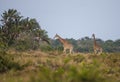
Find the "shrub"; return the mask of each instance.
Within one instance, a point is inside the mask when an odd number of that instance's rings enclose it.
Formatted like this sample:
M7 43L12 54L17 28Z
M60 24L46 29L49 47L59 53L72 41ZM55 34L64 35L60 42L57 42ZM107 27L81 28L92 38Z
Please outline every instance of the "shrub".
M49 51L53 51L53 48L51 46L47 45L41 45L40 47L41 51L48 52Z
M18 63L13 61L14 59L12 55L10 54L5 53L7 52L1 51L0 52L0 72L4 72L11 69L21 69L21 67Z
M104 82L105 80L101 74L100 71L97 66L93 64L94 65L89 65L87 64L86 66L86 64L82 66L73 66L69 65L69 68L65 69L63 68L65 67L60 67L54 70L52 69L47 68L49 67L44 66L40 66L40 69L37 76L35 78L33 75L30 82ZM69 62L68 60L67 62Z

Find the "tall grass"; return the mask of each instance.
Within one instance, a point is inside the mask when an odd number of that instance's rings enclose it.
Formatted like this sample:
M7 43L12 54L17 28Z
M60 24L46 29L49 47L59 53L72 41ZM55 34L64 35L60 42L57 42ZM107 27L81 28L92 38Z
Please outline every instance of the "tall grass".
M10 69L7 73L1 74L0 75L0 81L5 82L44 82L118 82L120 81L119 77L120 79L120 57L119 53L117 54L106 54L104 53L100 55L86 54L64 54L56 54L56 52L44 53L40 51L31 51L27 52L22 52L14 53L14 61L17 62L22 66L24 66L24 69L20 70L16 69L18 70Z
M18 70L22 68L19 64L20 63L14 62L14 58L12 54L9 54L4 51L0 51L0 72L4 72L10 70L10 69L14 69Z

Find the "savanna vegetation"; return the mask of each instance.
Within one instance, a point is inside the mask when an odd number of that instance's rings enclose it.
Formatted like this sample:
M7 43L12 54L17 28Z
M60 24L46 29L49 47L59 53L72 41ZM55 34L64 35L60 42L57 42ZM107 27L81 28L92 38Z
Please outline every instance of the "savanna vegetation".
M21 13L14 9L10 9L1 13L0 28L0 82L120 82L120 39L113 41L114 40L110 40L102 41L104 40L98 38L96 39L98 44L100 44L103 49L103 53L100 55L94 55L93 52L93 39L86 36L77 40L73 39L74 38L69 39L65 39L72 43L74 47L74 54L70 54L68 53L66 54L62 52L63 48L61 43L57 40L50 38L49 37L46 30L42 29L36 19L22 16Z

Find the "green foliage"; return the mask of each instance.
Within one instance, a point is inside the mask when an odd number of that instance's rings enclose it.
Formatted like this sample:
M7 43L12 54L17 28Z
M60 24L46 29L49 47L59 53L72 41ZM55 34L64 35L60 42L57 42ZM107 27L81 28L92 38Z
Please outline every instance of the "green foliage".
M1 46L0 46L1 48L5 48L4 46L10 47L14 45L15 47L16 45L17 50L21 50L34 49L39 49L40 47L39 42L42 41L43 41L49 44L53 44L51 45L51 49L47 47L46 49L44 48L43 47L43 51L48 49L49 50L55 49L59 51L62 51L63 49L62 44L60 44L60 42L56 40L51 40L51 42L50 43L50 39L49 39L46 31L42 29L41 28L39 24L36 19L32 18L31 20L29 17L25 18L22 16L21 15L17 10L13 9L9 9L8 11L4 11L4 13L0 16L2 17L1 21L0 30L0 42ZM74 51L77 52L85 52L90 53L88 52L93 52L93 39L88 37L89 36L86 36L80 39L76 40L72 38L70 39L65 39L67 40L71 43L72 43L74 47ZM110 40L104 41L100 39L97 38L96 40L98 44L102 47L104 52L120 52L120 41L119 39L114 41ZM39 37L39 41L34 43L34 39L35 37ZM18 38L20 39L24 39L24 41L19 41ZM30 36L29 40L23 37L28 37ZM15 45L13 44L17 44ZM23 34L25 35L22 35ZM23 42L25 43L22 43ZM29 46L30 45L32 46Z
M9 10L4 12L1 16L2 16L1 23L2 21L1 30L1 34L0 35L4 36L3 37L3 39L7 44L8 45L12 44L16 37L18 36L19 32L19 27L20 29L19 23L22 17L23 16L20 16L18 12L16 11L18 10L10 9Z
M0 75L1 76L0 79L2 82L10 82L8 81L14 82L18 81L23 82L60 82L119 82L120 74L120 67L119 69L120 61L120 57L119 53L113 54L108 54L102 53L104 54L97 56L99 55L87 54L77 54L62 56L64 55L49 55L49 54L44 56L40 56L34 57L36 56L30 57L23 57L21 61L23 61L24 60L28 62L21 62L21 64L23 64L25 68L25 69L21 70L23 71L14 70L11 68L12 70L8 71L5 75ZM20 56L16 55L16 59L17 58ZM32 52L30 55L33 54ZM27 54L29 53L24 53ZM41 54L43 55L42 52ZM23 55L22 53L21 55ZM14 65L12 66L14 67Z
M78 52L89 53L93 52L93 39L86 36L87 37L84 37L80 39L77 40L73 39L65 39L68 40L72 45L73 43L74 48L74 52ZM103 48L103 52L120 52L120 40L119 39L114 41L110 40L108 40L104 41L100 39L96 39L97 43ZM56 48L62 45L61 43L60 45L60 42L56 40L52 40L52 46L54 46Z
M85 59L84 56L78 55L73 58L74 62L78 63L83 61Z
M47 45L43 45L41 46L40 47L41 51L45 52L52 51L53 51L53 48L51 46Z
M0 47L3 48L4 46L3 44L7 45L9 47L13 46L18 50L23 50L21 51L31 49L37 49L39 48L39 44L40 40L43 41L48 42L46 43L50 44L48 36L46 31L41 29L40 25L39 24L36 20L37 19L30 19L29 17L25 18L24 19L17 10L13 9L9 9L8 11L4 11L4 13L0 16L2 16L0 28L0 42L1 46ZM39 37L39 40L38 38L36 43L35 41L35 37Z
M31 46L33 46L29 44L31 43L24 41L19 41L15 47L14 48L19 51L23 51L27 50L32 49Z
M4 72L11 69L15 69L18 70L22 68L17 62L14 62L14 59L12 55L10 54L5 53L7 52L1 51L0 52L0 72Z
M71 66L67 69L64 69L60 67L58 69L54 70L52 70L46 67L40 67L40 69L37 77L32 76L34 77L32 77L31 82L35 81L36 82L101 82L105 81L103 77L102 77L97 69L97 67L91 66L87 67L89 66L85 67L87 66L81 67L77 67L77 68L73 66Z
M69 57L68 57L64 59L64 63L67 64L69 61L70 63L71 58Z

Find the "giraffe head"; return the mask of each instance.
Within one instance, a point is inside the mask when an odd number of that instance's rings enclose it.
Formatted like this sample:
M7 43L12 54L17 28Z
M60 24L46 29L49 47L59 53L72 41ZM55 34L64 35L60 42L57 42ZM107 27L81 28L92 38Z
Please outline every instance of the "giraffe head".
M92 34L92 37L95 37L95 34Z
M59 37L59 35L57 33L54 37L54 39L58 39Z

